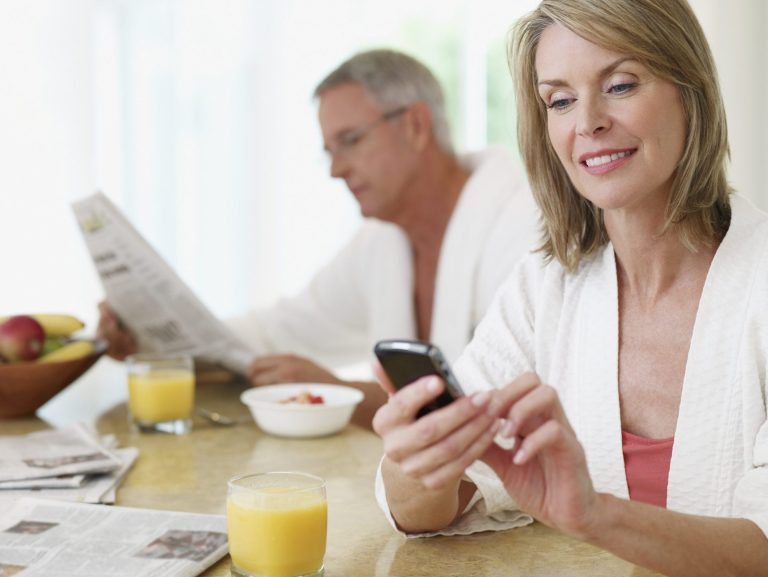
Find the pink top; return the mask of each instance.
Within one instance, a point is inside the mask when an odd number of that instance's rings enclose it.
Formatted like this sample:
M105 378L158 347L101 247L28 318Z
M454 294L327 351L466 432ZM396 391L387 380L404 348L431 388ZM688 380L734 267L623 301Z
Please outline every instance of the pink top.
M622 431L622 444L626 475L630 499L655 505L666 508L668 477L674 437L662 439L650 439Z

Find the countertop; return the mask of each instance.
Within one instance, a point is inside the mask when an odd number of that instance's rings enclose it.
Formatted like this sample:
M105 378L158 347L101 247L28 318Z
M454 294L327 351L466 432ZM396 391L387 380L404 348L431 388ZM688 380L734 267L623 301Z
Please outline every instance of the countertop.
M185 436L136 433L129 427L125 404L120 402L88 419L102 434L114 433L122 446L136 446L140 456L117 493L117 505L224 515L227 480L236 475L252 472L297 470L326 478L329 513L329 528L326 567L327 577L418 577L422 576L503 577L649 577L655 575L594 547L569 538L538 523L505 532L422 539L405 539L393 530L376 504L373 489L375 472L382 453L381 440L372 433L352 425L339 434L317 439L288 439L269 436L259 430L238 398L244 386L237 383L198 383L196 405L234 417L241 422L232 427L214 426L196 417L192 433ZM0 434L22 434L50 426L41 418L0 421ZM205 577L230 576L228 556L204 572ZM97 370L95 380L105 380L103 386L115 386L118 368ZM76 393L68 393L67 404L77 405ZM56 424L64 424L67 418L57 415ZM57 412L47 409L43 415Z

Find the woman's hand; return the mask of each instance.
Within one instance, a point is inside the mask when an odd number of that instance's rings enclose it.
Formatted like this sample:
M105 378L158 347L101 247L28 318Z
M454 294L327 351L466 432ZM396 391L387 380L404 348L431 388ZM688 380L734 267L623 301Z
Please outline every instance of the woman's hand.
M459 399L448 406L417 419L418 410L443 392L444 384L438 377L425 377L396 392L378 367L376 367L382 387L391 394L389 401L377 411L373 423L374 430L383 438L385 455L381 467L388 506L394 519L403 531L417 533L440 530L449 525L465 508L475 491L474 484L461 481L464 470L487 449L498 429L497 420L489 403L491 395L488 391L471 397Z
M492 467L520 508L546 524L577 537L586 537L599 515L598 496L594 490L588 471L584 451L566 417L557 393L552 387L542 384L537 375L525 374L500 391L508 405L504 416L507 421L501 431L502 436L518 439L513 450L505 450L496 445L491 445L481 458Z
M445 385L438 377L430 376L418 380L392 395L387 403L377 411L373 423L374 430L384 440L384 453L388 460L397 465L401 473L419 482L428 489L440 489L458 481L466 468L488 449L498 429L496 416L489 405L491 392L483 392L457 400L448 406L417 419L416 414L422 406L438 397ZM383 376L379 375L382 385L391 392L392 388Z

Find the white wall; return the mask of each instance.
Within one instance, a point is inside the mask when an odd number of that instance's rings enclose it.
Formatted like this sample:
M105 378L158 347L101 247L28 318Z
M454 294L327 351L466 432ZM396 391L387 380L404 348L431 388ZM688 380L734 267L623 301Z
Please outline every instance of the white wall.
M733 0L727 3L720 0L691 0L709 40L716 60L728 117L732 161L729 172L730 181L738 192L748 197L764 210L768 209L768 110L762 99L768 90L768 41L765 36L768 25L768 4L763 0Z
M92 265L87 257L68 203L92 190L95 186L93 156L93 125L91 93L91 0L44 0L16 1L3 0L0 4L0 175L0 314L49 311L68 311L90 318L99 292Z
M297 289L351 233L358 221L357 208L342 185L328 178L310 94L315 84L334 65L358 49L396 37L403 10L444 27L452 9L460 16L466 40L458 134L461 147L482 145L482 92L477 85L483 64L473 63L487 43L486 34L502 34L518 12L534 3L457 0L387 3L370 0L226 0L0 0L0 314L60 310L82 316L92 326L101 292L68 204L100 187L125 208L130 218L218 315L229 315L251 304L263 304ZM718 62L729 118L733 157L731 177L735 187L768 209L768 114L762 100L768 86L768 48L763 32L768 26L768 9L762 0L693 0Z

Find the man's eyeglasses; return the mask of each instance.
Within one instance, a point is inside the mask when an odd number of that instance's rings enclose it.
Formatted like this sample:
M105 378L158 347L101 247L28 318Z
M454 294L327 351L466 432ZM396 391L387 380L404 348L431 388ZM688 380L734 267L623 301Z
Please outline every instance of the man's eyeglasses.
M367 136L379 125L394 119L406 112L409 107L403 106L384 113L376 119L363 127L343 132L337 136L335 144L326 146L325 151L330 158L347 155Z

